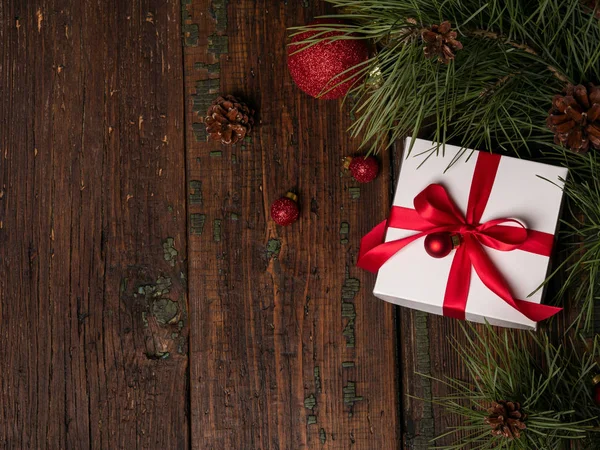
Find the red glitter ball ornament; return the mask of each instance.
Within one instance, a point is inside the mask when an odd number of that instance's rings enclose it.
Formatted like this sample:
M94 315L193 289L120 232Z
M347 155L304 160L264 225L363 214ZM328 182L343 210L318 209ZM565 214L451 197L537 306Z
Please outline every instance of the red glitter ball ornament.
M345 158L344 167L350 171L355 180L361 183L367 183L373 181L377 176L379 172L379 164L376 158L370 156L366 158L360 157L349 157Z
M322 41L303 50L300 45L289 45L288 50L288 68L293 80L301 90L313 97L325 99L334 99L344 96L357 81L358 75L352 76L359 70L345 71L368 59L369 50L363 39L345 39L332 41ZM339 24L344 22L339 20L329 19L317 19L308 26L328 24ZM292 43L307 39L318 33L309 31L292 37ZM323 35L323 37L342 35L342 32L333 31ZM349 80L337 86L336 85L345 79Z
M440 232L427 235L424 241L424 246L427 253L434 258L443 258L449 254L452 250L460 245L460 235L453 235L447 232Z
M271 207L271 217L279 226L288 226L295 222L299 216L299 210L297 202L298 198L295 194L288 192L285 197L280 198L273 203Z

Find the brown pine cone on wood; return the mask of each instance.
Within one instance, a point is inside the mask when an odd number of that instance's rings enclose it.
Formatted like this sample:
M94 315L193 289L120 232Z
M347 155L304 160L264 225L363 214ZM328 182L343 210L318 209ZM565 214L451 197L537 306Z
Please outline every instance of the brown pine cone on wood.
M582 85L567 85L564 95L555 95L553 99L547 122L548 127L555 133L555 143L560 144L577 153L586 153L590 147L600 150L600 88L590 83L587 88Z
M211 139L219 141L225 145L232 145L243 139L251 130L254 124L253 111L244 103L232 95L228 95L224 97L218 97L209 108L206 116L204 120L206 126L206 130Z
M451 24L449 21L445 21L438 25L433 25L428 29L423 30L421 34L423 40L425 44L424 51L426 58L437 58L439 62L447 64L456 57L455 56L454 52L463 48L463 46L457 39L457 32L451 29Z
M519 438L522 430L526 429L526 425L524 421L528 417L522 411L520 403L507 401L499 401L493 403L491 408L488 409L489 415L485 420L485 423L491 426L493 435L498 436L503 436L509 439Z

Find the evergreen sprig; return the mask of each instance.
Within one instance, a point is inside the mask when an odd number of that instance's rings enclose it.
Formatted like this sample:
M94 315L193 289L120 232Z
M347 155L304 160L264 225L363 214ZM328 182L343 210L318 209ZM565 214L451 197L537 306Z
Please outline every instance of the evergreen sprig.
M469 383L455 379L437 380L445 383L451 393L444 397L437 398L433 401L465 420L462 424L437 437L435 441L453 435L457 438L454 444L435 448L454 450L470 448L479 449L510 449L514 450L580 448L590 450L600 448L600 407L594 404L591 379L600 371L598 364L600 357L600 336L587 346L587 351L582 351L585 342L569 342L563 346L553 346L545 333L518 333L505 330L497 332L488 325L482 333L476 333L473 326L469 326L468 330L463 327L467 341L466 345L454 344L473 383ZM519 402L526 415L526 429L521 432L521 437L510 440L502 436L492 435L490 426L484 422L489 413L487 409L493 403L501 400Z
M558 274L562 275L561 285L556 294L557 303L564 304L568 300L578 308L578 313L571 325L586 335L595 330L600 334L600 329L594 321L595 309L600 303L600 181L600 159L595 153L589 153L585 155L563 155L562 164L568 167L573 176L567 180L564 188L565 196L565 219L561 219L561 230L559 234L559 241L563 247L559 255L562 261L551 275L549 280Z
M455 138L463 147L490 150L502 149L523 155L540 146L553 145L553 135L546 127L545 120L553 95L560 92L567 83L600 82L600 25L593 12L581 5L580 0L389 0L326 0L337 8L339 14L324 17L342 19L343 23L296 27L295 32L318 31L302 43L309 45L325 40L365 38L374 42L377 50L368 62L359 67L363 74L381 72L381 81L375 90L368 76L361 85L353 87L351 94L358 98L353 110L357 118L350 132L375 152L402 136L423 133L425 124L431 124L427 137L442 144ZM421 31L449 19L464 48L456 52L456 60L447 65L425 58ZM324 37L328 31L339 31L341 35ZM339 83L346 81L348 73L339 75Z

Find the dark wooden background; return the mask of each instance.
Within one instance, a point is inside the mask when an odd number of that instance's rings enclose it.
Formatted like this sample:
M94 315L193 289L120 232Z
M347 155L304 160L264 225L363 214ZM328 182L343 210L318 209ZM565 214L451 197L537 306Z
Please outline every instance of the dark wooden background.
M0 447L10 449L291 449L422 449L456 420L429 403L411 399L443 394L445 386L414 374L465 377L448 339L457 335L458 322L394 307L371 296L374 277L355 268L360 237L388 214L400 148L380 154L382 173L374 183L360 186L342 172L341 157L358 152L357 144L344 133L350 123L348 108L337 101L319 101L302 94L293 84L286 70L286 27L305 23L326 10L320 1L216 0L0 0ZM242 95L258 110L259 127L244 143L230 148L207 142L200 119L218 93ZM292 187L300 194L301 219L288 229L275 226L268 218L269 205Z

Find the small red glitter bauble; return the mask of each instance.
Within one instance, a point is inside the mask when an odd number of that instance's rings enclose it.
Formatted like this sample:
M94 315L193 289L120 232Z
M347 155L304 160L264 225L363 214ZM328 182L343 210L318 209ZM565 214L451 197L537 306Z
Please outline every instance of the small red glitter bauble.
M297 202L297 196L289 191L286 196L274 201L271 207L271 217L279 226L288 226L295 222L299 216L299 208Z
M453 247L452 237L450 233L443 232L426 235L424 242L424 246L426 251L431 257L436 258L442 258L448 255L452 251Z
M334 99L344 96L357 81L358 75L353 76L358 70L345 71L368 59L369 51L364 40L356 39L345 39L332 41L322 41L303 50L300 45L289 45L288 50L288 68L293 80L301 90L313 97L325 99ZM307 39L318 33L309 31L292 37L292 43ZM308 26L328 24L339 24L344 22L339 20L329 19L320 19L313 22ZM333 31L322 35L328 37L344 34L341 32ZM345 79L349 80L337 86L336 85Z
M377 176L379 172L379 164L376 158L370 156L366 158L360 157L351 158L347 157L344 166L349 169L354 179L361 183L367 183L373 181Z

